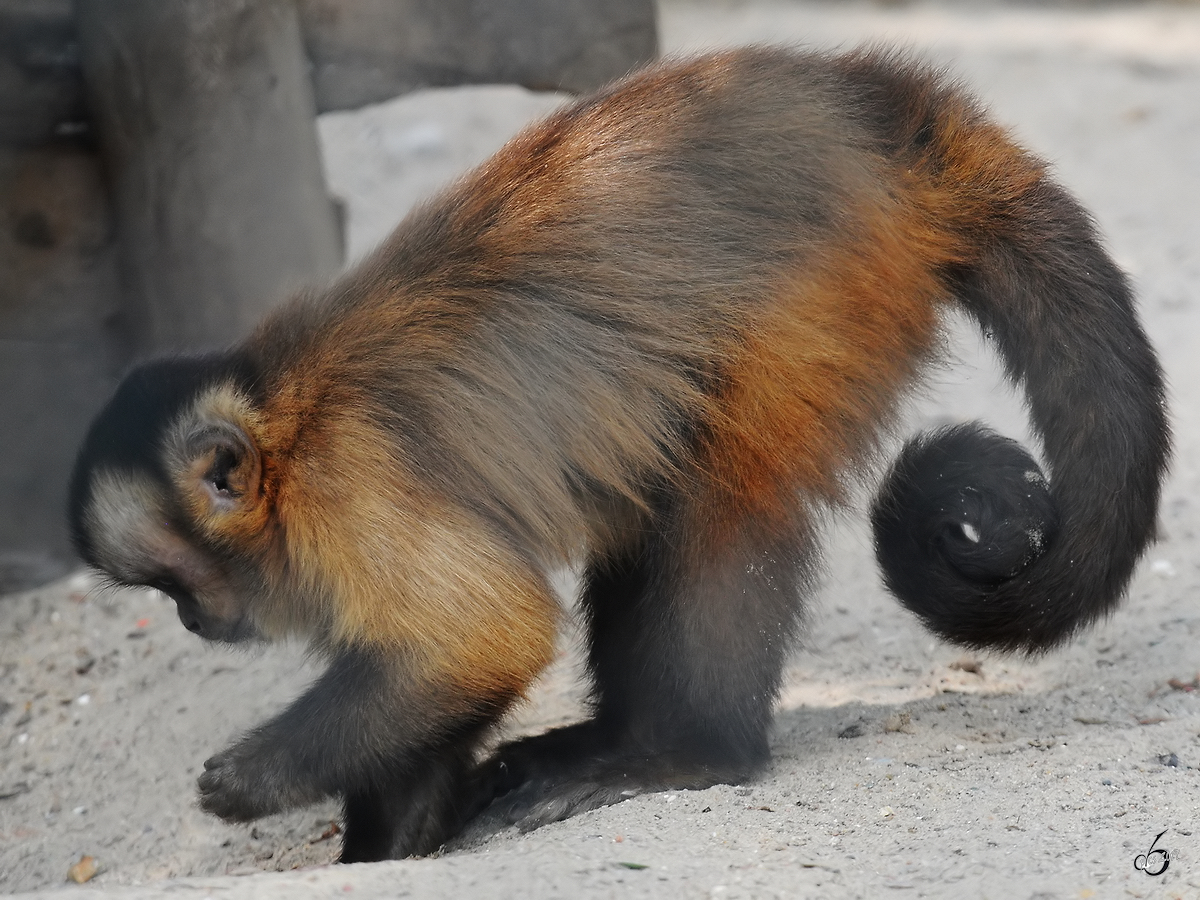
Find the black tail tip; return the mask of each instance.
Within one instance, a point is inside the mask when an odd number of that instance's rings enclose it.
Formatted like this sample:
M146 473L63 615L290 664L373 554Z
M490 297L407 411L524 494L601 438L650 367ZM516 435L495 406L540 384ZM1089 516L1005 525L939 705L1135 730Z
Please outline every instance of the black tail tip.
M955 642L982 647L995 642L975 626L983 626L987 616L976 619L969 610L985 601L993 589L1017 576L1044 553L1057 533L1059 516L1046 479L1037 463L1022 446L974 422L929 432L907 443L885 479L871 512L876 554L888 588L932 630Z

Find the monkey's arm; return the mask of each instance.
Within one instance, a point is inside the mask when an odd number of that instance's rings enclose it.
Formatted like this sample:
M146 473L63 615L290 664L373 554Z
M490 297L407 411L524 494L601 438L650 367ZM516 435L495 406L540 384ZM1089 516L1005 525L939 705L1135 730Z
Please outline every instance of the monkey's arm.
M314 802L333 794L350 793L368 788L382 768L419 768L417 758L441 722L388 663L363 650L342 650L315 684L278 716L254 729L237 742L205 762L205 771L198 780L201 804L205 810L227 820L246 821Z

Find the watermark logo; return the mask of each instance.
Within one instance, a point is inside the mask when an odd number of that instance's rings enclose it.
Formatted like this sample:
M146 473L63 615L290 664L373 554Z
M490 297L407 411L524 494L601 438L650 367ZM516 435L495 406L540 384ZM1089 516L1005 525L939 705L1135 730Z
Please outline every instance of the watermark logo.
M1138 855L1134 861L1134 868L1145 873L1150 876L1159 876L1166 872L1170 863L1169 851L1163 848L1155 849L1158 840L1166 833L1166 829L1156 836L1146 853Z

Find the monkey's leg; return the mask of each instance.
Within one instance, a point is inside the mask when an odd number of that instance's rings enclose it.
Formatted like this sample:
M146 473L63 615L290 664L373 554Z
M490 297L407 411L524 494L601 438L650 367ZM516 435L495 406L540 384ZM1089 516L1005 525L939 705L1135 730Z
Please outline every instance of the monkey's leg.
M595 681L595 719L501 748L492 764L498 779L497 792L510 791L499 803L508 818L527 829L643 792L737 782L754 774L768 761L768 730L787 646L794 631L801 593L811 569L811 534L803 522L765 534L746 524L734 530L725 541L712 541L674 517L637 551L618 559L594 560L586 572L583 599L590 626L589 662Z
M425 855L434 852L450 837L456 833L487 804L479 787L474 748L478 737L462 735L455 742L446 742L426 753L421 765L413 766L411 761L398 760L394 766L378 775L373 784L347 793L344 804L343 837L340 861L346 863Z
M421 581L400 601L384 591L342 599L334 611L355 613L344 621L349 636L333 649L331 665L309 690L285 710L204 764L207 770L199 779L201 807L225 819L245 821L336 795L345 798L347 832L344 857L349 861L432 852L493 796L475 766L475 751L482 737L552 659L559 607L543 575L482 529L442 527L423 545L409 545L408 555L421 560ZM409 603L405 616L396 616L392 603ZM373 625L356 632L349 628L365 618Z
M373 653L343 651L319 680L280 715L255 729L225 751L206 761L199 783L201 806L226 820L247 821L334 795L344 795L346 816L343 860L358 861L430 853L456 832L480 805L474 771L474 750L484 731L501 715L513 697L475 698L468 706L462 697L420 682Z

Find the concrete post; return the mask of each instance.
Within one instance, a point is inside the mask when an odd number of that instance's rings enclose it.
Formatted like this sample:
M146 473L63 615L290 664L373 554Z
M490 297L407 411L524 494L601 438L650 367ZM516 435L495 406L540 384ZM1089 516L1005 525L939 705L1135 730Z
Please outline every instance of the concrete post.
M294 2L283 0L78 0L76 10L82 69L93 120L99 133L116 214L128 320L136 348L153 353L223 346L247 332L269 307L296 287L335 273L342 257L338 216L325 191L315 124L315 107Z

